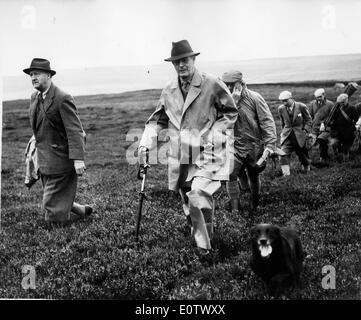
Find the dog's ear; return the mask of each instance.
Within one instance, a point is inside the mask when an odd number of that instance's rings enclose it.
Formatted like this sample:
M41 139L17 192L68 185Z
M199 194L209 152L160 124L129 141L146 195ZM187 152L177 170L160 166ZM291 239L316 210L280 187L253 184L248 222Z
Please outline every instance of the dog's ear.
M271 228L271 232L274 237L277 238L281 236L281 229L280 227L276 225L272 225Z
M253 226L253 228L252 226L249 233L251 238L254 237L255 233L256 235L257 230L257 226Z

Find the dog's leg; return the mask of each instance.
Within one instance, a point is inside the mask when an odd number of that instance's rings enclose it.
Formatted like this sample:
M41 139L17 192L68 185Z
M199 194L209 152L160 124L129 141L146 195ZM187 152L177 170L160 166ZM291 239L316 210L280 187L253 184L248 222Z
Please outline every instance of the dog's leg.
M293 287L294 281L293 282L293 277L291 274L285 273L283 274L278 274L271 278L268 285L270 295L277 297L286 287Z

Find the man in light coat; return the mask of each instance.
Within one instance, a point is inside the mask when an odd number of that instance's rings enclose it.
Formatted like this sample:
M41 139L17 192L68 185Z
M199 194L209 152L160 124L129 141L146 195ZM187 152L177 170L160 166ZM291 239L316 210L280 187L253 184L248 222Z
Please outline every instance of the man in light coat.
M36 90L31 97L29 113L31 126L36 142L37 161L43 189L43 196L42 207L45 212L45 219L48 223L48 227L52 227L66 224L70 219L71 211L83 217L90 215L92 211L92 207L74 202L77 185L77 175L83 174L85 169L84 159L85 147L85 134L72 97L54 85L51 78L57 73L50 68L50 61L40 58L34 58L29 68L24 69L23 72L30 75L33 85Z
M312 122L310 114L306 105L296 101L292 98L292 94L288 91L284 91L279 94L279 99L283 103L279 106L278 111L281 122L282 130L280 138L281 148L285 155L281 157L281 167L283 176L290 176L290 155L295 151L302 165L303 169L306 174L310 169L310 160L308 155L308 151L306 147L306 140L311 132L311 126Z
M329 160L328 147L330 140L330 133L325 131L324 124L328 117L334 105L334 103L326 98L325 91L323 88L319 88L314 92L315 100L310 101L309 110L312 120L312 133L314 141L319 145L320 157L320 164L328 164Z
M268 105L260 94L248 89L243 79L242 73L236 70L232 70L222 74L222 80L228 87L238 109L238 119L235 125L234 134L235 139L234 143L235 159L233 171L227 184L227 191L230 198L230 209L239 211L240 205L239 201L240 195L240 190L238 182L239 177L242 190L251 189L251 205L253 209L256 209L259 203L260 187L260 172L263 171L266 165L266 161L259 165L256 163L262 157L267 158L267 156L275 152L277 139L276 128L274 120Z
M143 135L139 145L139 159L141 166L146 163L146 152L156 147L158 134L161 130L166 128L170 139L170 149L168 155L168 167L169 189L180 192L183 203L183 208L192 231L197 247L197 252L202 255L207 255L211 247L210 239L213 231L213 195L221 186L221 181L227 181L231 170L232 160L231 141L230 136L237 118L237 109L225 84L219 79L198 71L194 66L195 58L199 53L194 53L187 39L172 43L171 57L164 60L172 62L178 76L174 80L167 84L163 90L156 109L147 121Z

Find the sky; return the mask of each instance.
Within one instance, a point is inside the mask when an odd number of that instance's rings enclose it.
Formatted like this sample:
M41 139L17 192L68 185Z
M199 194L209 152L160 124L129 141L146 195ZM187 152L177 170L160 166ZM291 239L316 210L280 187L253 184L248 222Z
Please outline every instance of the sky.
M171 42L188 39L194 51L201 51L201 60L207 62L276 57L286 57L331 54L361 53L360 28L361 0L355 0L298 0L133 0L129 1L121 0L37 0L0 0L1 58L1 75L19 75L25 67L29 67L32 57L41 57L49 59L54 70L92 67L134 65L150 65L164 63L163 59L170 56Z

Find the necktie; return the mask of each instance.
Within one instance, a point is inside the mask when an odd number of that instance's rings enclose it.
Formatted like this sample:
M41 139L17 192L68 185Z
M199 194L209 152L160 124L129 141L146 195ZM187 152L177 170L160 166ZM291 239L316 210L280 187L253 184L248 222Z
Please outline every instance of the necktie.
M189 90L190 83L189 81L186 81L182 82L182 90L184 99L185 99Z
M41 109L44 101L42 94L41 92L38 96L38 102L35 109L35 123L36 123Z

